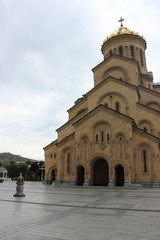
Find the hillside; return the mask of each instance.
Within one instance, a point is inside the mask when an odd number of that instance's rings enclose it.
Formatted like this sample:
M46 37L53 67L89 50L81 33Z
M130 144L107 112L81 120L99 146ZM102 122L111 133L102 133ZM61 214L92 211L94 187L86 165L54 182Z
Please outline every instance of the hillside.
M0 153L0 161L5 162L10 162L12 161L16 163L24 163L28 161L33 162L37 161L36 160L23 157L22 156L13 154L8 152L3 152L5 153Z

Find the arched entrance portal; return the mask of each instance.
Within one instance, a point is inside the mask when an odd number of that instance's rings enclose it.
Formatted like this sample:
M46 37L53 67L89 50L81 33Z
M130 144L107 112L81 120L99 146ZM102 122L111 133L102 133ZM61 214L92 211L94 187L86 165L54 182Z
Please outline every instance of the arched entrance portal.
M115 185L118 186L123 186L124 184L124 170L123 166L119 165L117 167L116 165L115 171L115 175L116 179L114 180L116 180Z
M101 158L99 159L94 163L93 170L93 185L100 186L107 186L109 181L109 175L108 164L106 160Z
M52 182L56 180L57 170L58 169L53 169L51 172L51 182Z
M83 166L78 166L77 169L77 177L76 184L79 185L83 185L83 184L85 180L85 170Z

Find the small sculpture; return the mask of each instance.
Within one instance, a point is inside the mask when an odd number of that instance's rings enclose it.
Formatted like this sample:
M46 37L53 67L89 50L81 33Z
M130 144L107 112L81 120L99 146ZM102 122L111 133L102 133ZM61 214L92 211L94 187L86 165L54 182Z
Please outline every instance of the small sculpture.
M24 186L23 188L24 183L24 179L22 175L22 173L20 173L19 177L17 179L16 185L17 184L16 190L17 192L12 196L17 197L24 197L25 195L23 192Z

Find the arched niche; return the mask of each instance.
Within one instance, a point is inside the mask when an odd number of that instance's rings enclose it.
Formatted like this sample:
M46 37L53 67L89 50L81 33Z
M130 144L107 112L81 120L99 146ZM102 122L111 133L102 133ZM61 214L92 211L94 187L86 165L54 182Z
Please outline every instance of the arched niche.
M111 92L106 93L99 97L98 102L97 100L97 105L102 104L117 111L117 104L119 105L119 109L118 112L125 113L123 114L128 114L127 110L128 108L128 100L120 93L115 91L111 91Z
M142 129L146 132L147 132L151 133L152 131L152 123L149 121L144 119L140 121L139 120L138 127Z
M150 176L150 180L152 180L152 168L151 166L153 162L152 160L153 156L153 150L152 146L148 143L142 141L138 144L136 146L135 150L136 156L138 161L136 161L136 166L141 174L141 176L145 178L145 176Z
M74 157L74 152L72 148L68 146L69 147L65 147L62 151L61 155L61 159L63 162L63 169L66 175L70 175L72 171L72 164Z
M123 68L118 66L113 66L115 67L112 67L108 69L104 72L103 77L104 79L110 76L114 77L115 78L120 79L124 81L127 81L128 83L128 75L127 71Z

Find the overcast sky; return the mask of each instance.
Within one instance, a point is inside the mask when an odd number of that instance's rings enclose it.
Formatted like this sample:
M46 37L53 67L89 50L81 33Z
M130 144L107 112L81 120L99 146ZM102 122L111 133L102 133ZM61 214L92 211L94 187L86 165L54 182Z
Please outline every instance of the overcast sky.
M154 77L154 82L160 82L160 0L154 0L60 0L0 0L0 107L0 152L9 152L33 159L42 160L44 159L43 147L47 145L57 138L56 129L66 122L68 118L67 111L81 95L85 93L93 87L93 77L91 69L103 60L100 49L102 43L105 38L119 27L118 21L120 17L126 18L123 25L138 32L146 38L148 47L146 52L148 71L153 71Z

